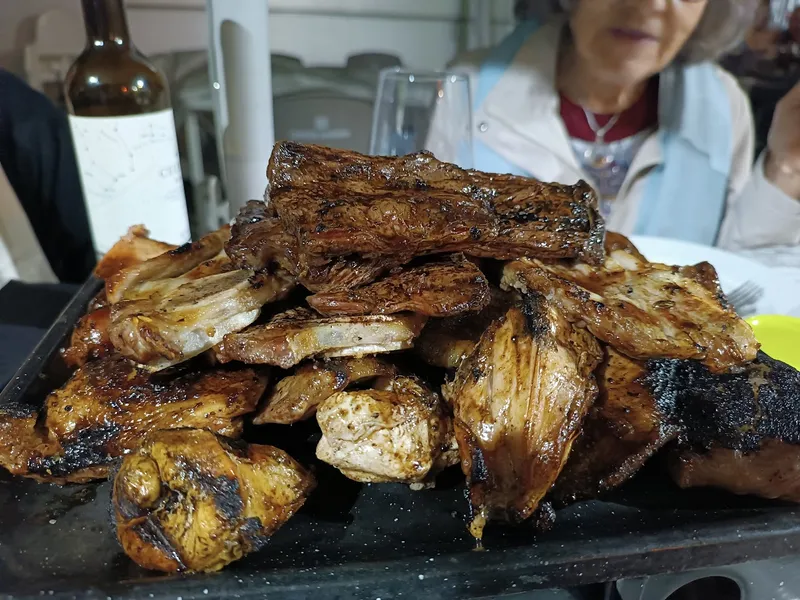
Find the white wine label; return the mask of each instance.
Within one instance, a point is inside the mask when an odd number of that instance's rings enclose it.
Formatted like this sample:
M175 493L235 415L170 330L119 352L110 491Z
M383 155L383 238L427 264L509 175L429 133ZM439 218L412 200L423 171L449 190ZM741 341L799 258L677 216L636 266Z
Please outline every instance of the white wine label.
M95 249L100 254L105 253L133 225L144 224L154 239L178 245L190 240L190 231L174 122L172 111L167 110L142 115L115 117L69 117Z

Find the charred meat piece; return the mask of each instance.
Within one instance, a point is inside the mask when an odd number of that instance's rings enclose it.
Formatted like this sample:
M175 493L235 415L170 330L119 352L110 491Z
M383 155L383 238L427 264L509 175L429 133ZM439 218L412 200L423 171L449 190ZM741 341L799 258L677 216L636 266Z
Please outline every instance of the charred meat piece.
M460 365L452 382L445 385L443 394L453 408L455 428L463 471L467 478L473 515L469 531L480 540L487 519L500 519L519 523L532 515L559 475L585 415L596 398L597 390L593 372L602 359L602 352L595 339L584 329L573 326L541 296L525 296L523 310L514 307L490 326L468 358Z
M507 263L503 276L503 286L521 291L541 293L557 306L570 321L583 323L598 338L622 353L636 359L669 358L692 359L701 361L714 371L721 372L743 365L755 358L758 345L751 328L724 302L724 297L709 288L708 271L711 267L673 267L661 264L643 262L633 254L619 249L609 254L602 269L585 264L564 262L551 264L525 259Z
M216 571L265 545L269 537L297 512L315 485L313 476L283 451L274 447L233 442L205 430L190 429L154 432L137 451L125 457L113 483L113 502L117 537L125 553L143 568L167 572L207 572Z
M282 298L292 289L295 280L286 273L258 274L244 270L236 270L186 281L167 293L156 292L152 297L120 302L112 306L109 338L116 349L125 356L155 371L183 362L211 348L220 342L226 334L243 329L257 319L264 304Z
M226 245L226 251L235 265L240 268L260 271L272 268L276 264L296 277L299 283L313 292L325 292L333 290L347 290L368 284L390 269L407 262L408 258L395 256L369 259L356 256L344 257L314 265L303 264L299 261L295 238L285 231L280 221L274 217L267 204L257 201L250 201L241 210L232 231L231 239Z
M269 395L263 407L253 419L254 424L290 424L311 418L321 403L329 397L351 385L371 379L394 375L396 370L394 366L373 357L358 357L314 362L302 365L295 373L280 380Z
M684 487L714 486L738 493L747 493L769 498L781 498L800 503L800 373L793 368L760 352L756 361L740 373L715 375L701 365L688 361L653 361L649 366L649 377L664 402L674 402L685 430L670 470L678 484Z
M599 396L583 423L581 432L573 445L568 460L549 497L561 504L593 498L620 485L634 475L650 457L679 434L681 428L676 417L674 403L657 401L650 387L646 364L630 359L610 348L606 348L606 358L597 373Z
M458 463L457 454L452 451L453 441L452 424L445 412L438 395L414 377L398 376L385 381L381 388L337 393L325 400L318 409L316 418L323 433L316 450L317 458L335 467L352 480L371 483L390 482L417 484L426 482L442 468Z
M238 361L250 364L268 364L287 369L308 358L316 356L332 357L359 356L397 351L410 348L424 325L426 317L413 314L324 317L320 317L308 309L293 309L277 315L268 324L255 326L241 332L227 335L216 349L217 358L223 362Z
M115 351L108 334L108 329L110 318L110 306L105 306L88 313L79 320L72 333L69 346L61 350L61 355L67 366L75 368L83 365L89 361L104 357Z
M507 175L493 175L463 170L436 160L429 152L400 157L370 157L351 152L289 142L280 142L273 151L268 168L270 204L286 230L299 243L301 261L312 265L318 260L357 253L368 257L456 252L502 259L530 256L549 258L581 257L596 262L602 258L603 221L598 212L595 194L586 183L568 186Z
M735 494L760 496L766 498L800 503L800 445L786 443L772 439L764 440L757 450L748 452L716 446L708 450L692 450L685 447L672 453L669 458L669 470L673 479L681 488L710 487L720 488Z
M174 245L150 239L148 230L143 225L137 225L130 228L127 234L120 239L103 257L96 266L93 274L100 279L107 280L120 271L175 249Z
M416 342L413 351L426 363L433 366L448 369L455 369L472 351L485 331L494 320L504 315L513 302L511 295L491 287L489 305L477 313L445 318L429 320Z
M447 260L410 268L391 275L375 283L353 290L323 293L311 296L306 300L312 308L324 315L391 314L401 312L413 312L434 317L444 317L480 311L489 304L490 290L487 280L477 266L460 255Z
M112 461L138 447L145 434L153 430L183 427L205 428L234 438L241 433L243 416L254 411L265 388L265 381L251 369L232 371L219 369L202 371L190 370L172 374L152 375L119 356L111 356L87 364L79 369L62 388L55 391L46 399L42 414L20 406L0 408L0 465L14 474L54 483L79 482L105 477Z
M134 264L116 273L106 281L106 293L110 302L115 303L124 299L129 290L147 282L177 278L220 254L224 248L224 244L230 234L230 229L226 227L207 235L196 242L186 244L180 247L140 263Z

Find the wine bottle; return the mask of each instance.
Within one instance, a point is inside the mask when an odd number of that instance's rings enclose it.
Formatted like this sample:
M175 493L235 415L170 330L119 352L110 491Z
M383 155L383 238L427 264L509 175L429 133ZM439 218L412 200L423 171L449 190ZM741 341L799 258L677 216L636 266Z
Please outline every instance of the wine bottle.
M153 238L181 245L191 237L174 121L167 82L163 74L137 50L131 42L122 0L81 0L87 36L87 45L69 70L65 80L65 97L95 249L101 256L134 224L145 224Z

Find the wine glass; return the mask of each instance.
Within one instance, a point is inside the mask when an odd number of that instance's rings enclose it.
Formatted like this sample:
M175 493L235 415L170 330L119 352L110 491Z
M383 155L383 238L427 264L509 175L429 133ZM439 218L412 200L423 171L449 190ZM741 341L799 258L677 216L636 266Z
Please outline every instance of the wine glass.
M412 71L399 68L381 70L374 110L370 146L370 155L399 156L422 150L430 150L440 160L457 164L463 168L473 168L472 133L472 110L469 80L466 75L454 72L432 72Z

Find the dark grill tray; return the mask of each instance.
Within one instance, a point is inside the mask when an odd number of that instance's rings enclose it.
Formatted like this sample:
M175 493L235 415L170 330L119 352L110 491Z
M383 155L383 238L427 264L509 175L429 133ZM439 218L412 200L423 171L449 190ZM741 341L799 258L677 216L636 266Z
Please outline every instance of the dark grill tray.
M61 487L0 475L0 598L230 598L464 598L517 593L537 588L566 586L790 555L800 550L800 511L791 506L708 491L680 491L655 464L606 501L583 503L558 512L555 528L539 534L524 526L516 529L489 526L484 551L475 551L464 525L466 502L457 469L445 474L442 489L414 493L401 485L358 485L317 463L319 486L302 511L278 531L264 549L211 576L169 577L146 572L129 560L116 544L109 514L110 483ZM37 404L67 376L56 354L99 285L91 281L82 288L0 397L0 403L20 399ZM281 446L307 465L311 463L316 432L312 423L298 426L263 428L248 432L249 439Z

